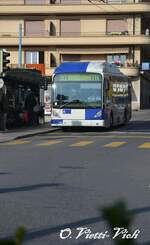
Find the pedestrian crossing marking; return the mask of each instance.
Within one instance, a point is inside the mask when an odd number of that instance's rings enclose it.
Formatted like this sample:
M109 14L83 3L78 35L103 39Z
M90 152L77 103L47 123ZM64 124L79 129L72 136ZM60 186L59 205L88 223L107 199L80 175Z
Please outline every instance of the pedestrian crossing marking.
M18 145L30 143L30 141L16 140L12 140L12 141L1 144L4 145Z
M132 139L136 138L134 139L139 139L137 138L142 139L150 139L150 136L138 135L108 135L104 136L99 136L102 138L113 138L126 139L130 138L129 139L131 138Z
M35 144L35 146L42 146L44 147L53 145L58 144L64 142L65 144L65 141L61 139L62 140L51 139L49 140L44 141L41 143ZM28 144L32 142L30 141L25 140L21 140L17 139L19 140L13 140L8 142L2 143L0 145L7 146L19 145ZM122 141L115 141L108 143L102 146L104 147L109 148L118 148L130 142ZM67 146L72 147L83 147L91 144L95 142L94 141L86 140L81 140ZM150 142L146 142L137 146L139 150L140 149L150 149Z
M150 149L150 142L147 142L138 146L139 149Z
M62 142L64 141L54 140L50 140L39 144L36 145L38 146L48 146L57 144Z
M72 147L82 147L93 143L93 141L80 141L76 143L69 145Z
M128 142L123 142L119 141L121 142L117 141L116 142L112 142L108 144L104 145L104 147L115 148L119 147L127 143Z

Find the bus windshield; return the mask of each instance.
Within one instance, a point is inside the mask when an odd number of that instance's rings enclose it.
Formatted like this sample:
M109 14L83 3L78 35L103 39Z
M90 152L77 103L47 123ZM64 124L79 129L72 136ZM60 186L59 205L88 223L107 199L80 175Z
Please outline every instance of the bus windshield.
M72 73L68 74L64 73L66 74L58 74L54 76L53 87L53 107L56 108L101 108L102 104L102 77L100 74L92 73L78 73L74 74Z

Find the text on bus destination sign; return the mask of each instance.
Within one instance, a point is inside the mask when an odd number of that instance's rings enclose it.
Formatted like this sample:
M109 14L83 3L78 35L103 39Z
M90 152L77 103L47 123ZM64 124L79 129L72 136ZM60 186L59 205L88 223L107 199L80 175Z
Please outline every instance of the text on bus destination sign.
M98 74L58 74L56 77L56 81L97 81L97 82L101 80L100 75Z

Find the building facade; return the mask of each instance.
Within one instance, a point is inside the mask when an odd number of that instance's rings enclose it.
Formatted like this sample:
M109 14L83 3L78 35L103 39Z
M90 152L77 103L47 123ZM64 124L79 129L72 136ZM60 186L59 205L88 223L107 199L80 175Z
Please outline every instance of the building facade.
M6 48L11 54L10 59L11 67L17 67L18 63L19 25L21 24L22 28L22 66L33 67L39 66L47 76L51 75L55 67L63 61L95 61L100 60L115 63L119 66L122 72L131 77L132 83L132 103L133 109L137 109L150 107L150 82L149 75L143 77L140 73L140 67L142 62L150 62L150 37L149 33L150 27L150 2L145 0L82 0L0 0L0 48Z

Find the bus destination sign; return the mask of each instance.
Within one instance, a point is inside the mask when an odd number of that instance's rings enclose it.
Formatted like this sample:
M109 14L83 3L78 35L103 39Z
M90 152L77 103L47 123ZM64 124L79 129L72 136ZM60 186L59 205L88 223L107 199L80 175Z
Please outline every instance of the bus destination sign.
M92 74L86 73L88 74L83 73L85 74L79 73L75 73L73 74L57 74L55 78L56 83L57 82L64 81L62 82L66 81L70 82L75 81L82 81L80 82L84 81L86 82L88 81L97 82L101 81L101 75L99 74Z

